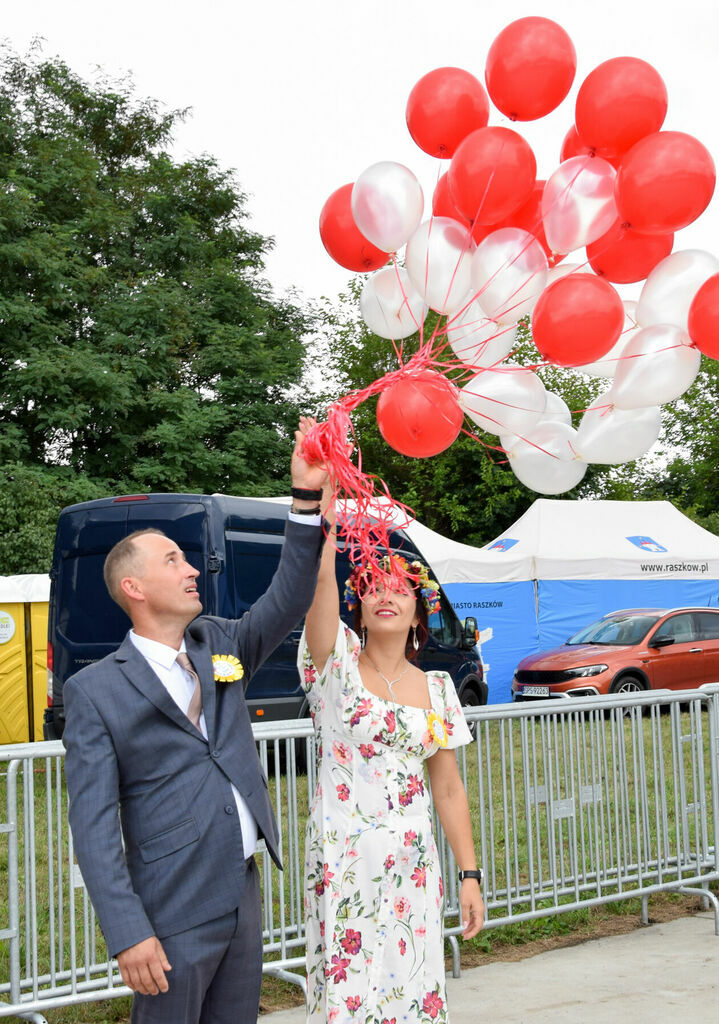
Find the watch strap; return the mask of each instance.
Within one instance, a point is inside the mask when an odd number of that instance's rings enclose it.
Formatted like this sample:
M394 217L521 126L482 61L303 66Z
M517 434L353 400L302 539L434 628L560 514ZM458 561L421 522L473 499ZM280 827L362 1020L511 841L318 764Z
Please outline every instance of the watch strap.
M461 882L468 878L475 878L479 883L481 885L483 878L483 873L481 869L469 869L467 870L460 870L458 873L459 880Z
M323 491L320 489L312 489L300 488L292 486L290 489L290 494L292 498L305 501L321 501Z

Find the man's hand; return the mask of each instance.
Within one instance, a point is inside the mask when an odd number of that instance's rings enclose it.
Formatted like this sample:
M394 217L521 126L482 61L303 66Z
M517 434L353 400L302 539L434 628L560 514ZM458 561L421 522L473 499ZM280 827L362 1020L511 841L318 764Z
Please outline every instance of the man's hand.
M295 447L292 455L291 466L291 474L292 486L299 488L315 490L322 490L328 479L328 472L324 465L308 463L302 455L302 444L304 439L316 424L316 419L309 417L301 416L298 429L295 433Z
M135 992L146 995L156 995L160 992L167 992L169 987L165 974L171 968L160 942L154 935L124 950L117 955L117 960L124 983Z

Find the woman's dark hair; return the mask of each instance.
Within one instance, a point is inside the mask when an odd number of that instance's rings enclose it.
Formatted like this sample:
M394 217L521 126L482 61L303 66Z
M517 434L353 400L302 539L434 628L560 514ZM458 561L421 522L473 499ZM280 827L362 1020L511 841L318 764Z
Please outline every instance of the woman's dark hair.
M427 641L429 634L427 609L421 595L419 587L415 587L416 605L415 611L418 621L416 628L416 636L418 644L418 650L414 649L414 631L412 627L409 628L405 649L405 657L412 662L416 662L420 653ZM353 612L353 623L354 629L358 636L361 636L362 608L361 603L358 603Z

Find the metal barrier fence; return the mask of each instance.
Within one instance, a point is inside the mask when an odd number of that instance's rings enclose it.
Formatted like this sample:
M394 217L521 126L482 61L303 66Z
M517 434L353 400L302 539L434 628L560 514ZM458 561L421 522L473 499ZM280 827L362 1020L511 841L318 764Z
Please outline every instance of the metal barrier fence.
M668 890L699 892L715 909L715 931L719 936L719 903L707 887L719 878L719 856L716 834L719 818L719 686L702 691L664 692L471 709L466 718L476 723L477 741L458 753L476 827L476 844L484 869L488 928L636 896L641 896L643 917L651 894ZM0 748L4 812L0 811L0 880L6 860L6 920L0 919L0 1017L15 1016L42 1022L42 1009L129 994L108 954L73 856L72 837L68 830L62 743L39 743ZM266 853L261 854L265 972L305 985L297 970L304 966L303 895L304 824L315 783L314 744L309 721L262 724L254 728L262 762L269 777L280 830L285 871L279 873ZM446 885L445 927L452 946L454 973L459 974L458 899L455 864L445 840L438 843ZM307 767L306 774L297 771L298 752Z

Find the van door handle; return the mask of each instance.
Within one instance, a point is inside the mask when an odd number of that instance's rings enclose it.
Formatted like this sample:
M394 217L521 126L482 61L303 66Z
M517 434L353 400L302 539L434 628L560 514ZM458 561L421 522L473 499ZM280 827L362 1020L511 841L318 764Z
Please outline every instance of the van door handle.
M693 648L689 650L689 653L702 653L703 648Z

